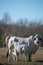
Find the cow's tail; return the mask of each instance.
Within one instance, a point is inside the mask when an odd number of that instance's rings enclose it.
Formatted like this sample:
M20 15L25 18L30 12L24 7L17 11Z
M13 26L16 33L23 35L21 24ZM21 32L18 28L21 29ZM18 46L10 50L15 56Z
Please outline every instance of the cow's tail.
M7 36L5 40L6 42L6 44L7 46L10 38L10 36Z

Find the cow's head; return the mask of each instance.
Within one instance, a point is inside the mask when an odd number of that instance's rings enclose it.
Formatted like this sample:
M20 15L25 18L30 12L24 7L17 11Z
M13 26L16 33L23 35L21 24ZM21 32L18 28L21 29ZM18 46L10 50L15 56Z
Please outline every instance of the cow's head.
M39 47L40 41L41 41L41 37L37 34L36 34L33 39L34 43Z
M40 44L41 38L37 33L33 38L33 42L31 42L32 44L31 43L32 47L31 45L32 53L35 54L37 50L38 49Z

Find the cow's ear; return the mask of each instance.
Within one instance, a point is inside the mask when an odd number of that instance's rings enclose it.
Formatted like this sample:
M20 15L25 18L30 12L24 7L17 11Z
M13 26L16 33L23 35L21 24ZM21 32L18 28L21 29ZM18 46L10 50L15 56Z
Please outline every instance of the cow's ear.
M33 39L36 40L36 38Z
M37 39L35 38L33 38L33 41Z

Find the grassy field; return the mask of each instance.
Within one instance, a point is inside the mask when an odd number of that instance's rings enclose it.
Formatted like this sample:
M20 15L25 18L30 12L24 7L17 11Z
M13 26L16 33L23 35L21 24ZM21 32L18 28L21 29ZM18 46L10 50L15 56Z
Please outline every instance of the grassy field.
M24 62L24 56L22 55L23 56L19 55L19 57L20 61L17 62L13 61L12 57L11 56L11 61L8 62L6 56L7 50L9 49L5 48L0 48L0 64L3 65L43 65L43 47L40 47L34 55L32 55L32 62Z

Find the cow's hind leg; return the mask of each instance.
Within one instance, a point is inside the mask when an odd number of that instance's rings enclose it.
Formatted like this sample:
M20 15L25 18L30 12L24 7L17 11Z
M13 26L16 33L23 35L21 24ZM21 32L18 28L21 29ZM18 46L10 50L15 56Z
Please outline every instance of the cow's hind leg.
M9 50L6 55L6 58L8 58L9 52Z
M10 59L10 51L9 49L6 56L8 58L8 62Z

